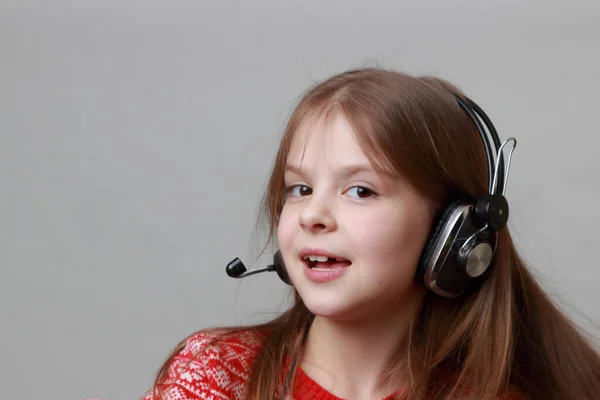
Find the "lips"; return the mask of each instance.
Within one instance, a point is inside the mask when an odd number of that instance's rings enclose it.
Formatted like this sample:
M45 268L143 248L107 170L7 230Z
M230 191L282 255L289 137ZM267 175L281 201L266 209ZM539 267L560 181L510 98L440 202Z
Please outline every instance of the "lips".
M333 253L322 249L307 249L302 250L299 255L300 258L307 267L311 269L326 269L347 267L351 265L351 261L338 254Z
M352 262L343 256L323 249L314 249L305 248L298 254L305 267L304 274L307 279L317 284L325 284L336 280L345 274Z

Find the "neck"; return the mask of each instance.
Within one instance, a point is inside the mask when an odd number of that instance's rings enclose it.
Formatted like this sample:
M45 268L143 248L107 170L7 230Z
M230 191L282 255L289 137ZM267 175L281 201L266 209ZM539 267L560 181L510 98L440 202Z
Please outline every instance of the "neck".
M408 331L421 301L414 300L397 307L393 311L378 313L374 316L353 320L340 320L316 316L309 330L304 355L301 366L305 373L322 386L338 397L361 399L383 398L396 391L402 378L400 374L389 379L384 379L385 374L394 358L402 354Z

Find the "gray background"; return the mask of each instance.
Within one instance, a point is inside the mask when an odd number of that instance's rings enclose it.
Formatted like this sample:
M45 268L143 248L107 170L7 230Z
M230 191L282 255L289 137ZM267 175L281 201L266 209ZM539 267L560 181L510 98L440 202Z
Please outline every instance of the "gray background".
M547 289L574 318L593 333L600 334L599 273L597 257L599 216L598 105L600 58L600 3L596 1L275 1L159 1L155 0L51 1L2 0L0 8L0 389L3 399L139 398L149 386L156 370L175 343L193 331L207 326L263 321L285 306L284 287L273 274L259 275L240 282L226 277L223 266L238 255L252 267L262 266L269 254L254 262L264 238L253 234L257 207L284 122L299 94L312 82L354 66L379 65L416 73L433 73L456 83L488 111L503 137L518 137L507 194L512 205L510 226L518 246Z

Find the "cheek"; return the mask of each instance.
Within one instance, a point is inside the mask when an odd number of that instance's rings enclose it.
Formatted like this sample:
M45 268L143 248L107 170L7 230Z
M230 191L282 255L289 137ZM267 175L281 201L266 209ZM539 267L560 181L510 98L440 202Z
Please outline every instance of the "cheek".
M421 239L425 234L411 224L388 218L386 222L378 227L370 224L365 225L357 239L355 247L357 257L365 268L359 269L360 280L367 286L375 285L382 293L386 293L390 290L395 293L403 293L406 288L412 287L418 264L423 248L422 244L425 239Z
M291 250L296 232L296 225L293 221L288 209L284 208L279 219L277 230L277 237L279 248L284 254L287 253Z
M422 252L427 236L427 221L422 218L417 218L405 212L392 213L388 211L372 215L367 219L358 219L354 220L355 241L354 245L357 255L368 258L378 264L399 263L408 267L416 264Z

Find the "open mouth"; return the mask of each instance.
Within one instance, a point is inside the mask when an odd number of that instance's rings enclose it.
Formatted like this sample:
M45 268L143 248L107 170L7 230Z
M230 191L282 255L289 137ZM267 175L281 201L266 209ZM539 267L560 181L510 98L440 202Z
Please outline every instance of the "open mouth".
M331 269L347 267L351 265L351 262L348 260L340 258L335 258L326 256L308 255L303 256L303 261L310 269L321 270L329 270Z

